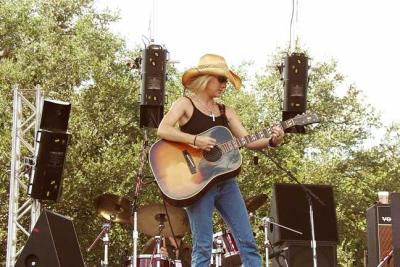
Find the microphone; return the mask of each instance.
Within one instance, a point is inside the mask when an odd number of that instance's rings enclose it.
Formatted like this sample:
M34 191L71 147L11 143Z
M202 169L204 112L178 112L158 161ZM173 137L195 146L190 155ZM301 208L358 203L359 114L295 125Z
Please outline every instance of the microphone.
M269 254L268 258L271 259L272 259L281 255L284 251L288 250L288 247L284 247L284 248L270 254Z

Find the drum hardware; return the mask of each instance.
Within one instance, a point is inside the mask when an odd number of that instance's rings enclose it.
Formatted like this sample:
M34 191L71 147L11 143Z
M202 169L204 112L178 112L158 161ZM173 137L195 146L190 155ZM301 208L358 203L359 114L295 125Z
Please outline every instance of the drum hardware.
M222 265L222 259L223 247L223 243L221 239L217 239L215 243L216 243L216 248L214 249L213 247L212 251L212 255L211 260L210 262L211 266L217 267L221 267ZM215 259L215 265L214 262L214 257Z
M174 262L174 267L183 267L181 260L174 260L174 261L173 264Z
M87 252L90 252L95 246L100 239L103 241L104 247L104 258L105 259L101 260L101 266L103 267L107 267L109 263L108 260L108 248L110 239L108 234L111 227L112 220L111 220L102 225L102 230L98 235L94 241L91 245L87 250ZM111 219L113 219L113 216L110 216Z
M240 256L240 253L233 236L230 231L231 230L225 230L218 232L213 235L214 243L214 247L218 248L219 244L220 245L222 246L221 259L221 266L239 266L242 264Z
M126 198L109 193L107 193L96 197L95 202L95 206L97 211L99 215L106 219L106 220L118 223L127 224L131 223L131 211L130 213L131 206L131 202Z
M163 267L168 267L172 266L170 261L165 257L159 254L141 254L137 256L136 265L139 267L158 267L156 266ZM123 267L128 267L133 265L132 260L133 257L129 257L129 260L124 263ZM154 264L154 259L156 259L157 264Z
M104 247L104 258L101 262L101 266L107 267L109 263L108 260L108 250L110 241L109 236L110 228L113 223L129 223L130 219L130 202L125 198L113 194L107 193L96 197L95 204L96 210L100 216L106 219L107 221L102 227L101 231L91 245L87 250L89 253L95 246L100 239L103 241Z
M269 247L271 247L271 245L268 238L268 228L270 225L275 225L282 228L296 233L302 235L303 233L299 231L293 229L279 224L271 220L271 218L267 217L265 217L261 220L263 220L264 233L265 239L264 243L265 251L265 257L266 267L269 267L269 259L276 257L276 252L271 254L269 254ZM287 249L282 249L279 253L279 254L288 249L286 248Z
M138 227L140 231L149 236L155 236L159 234L159 230L160 220L163 219L164 228L163 229L163 236L169 237L170 236L174 236L171 229L172 228L175 235L178 236L184 236L189 230L189 223L187 218L186 211L182 208L175 207L170 205L171 204L166 203L166 207L168 210L169 220L165 220L167 212L163 204L150 204L143 206L138 209Z
M156 247L155 247L157 256L158 255L160 255L161 251L160 251L161 249L162 233L165 226L164 222L166 221L165 216L165 214L160 213L159 215L158 213L155 217L156 220L159 221L158 232L158 234L159 235L155 236ZM160 263L159 259L156 259L156 266L159 267L161 263ZM152 257L151 260L151 264L153 263L154 259L154 257Z

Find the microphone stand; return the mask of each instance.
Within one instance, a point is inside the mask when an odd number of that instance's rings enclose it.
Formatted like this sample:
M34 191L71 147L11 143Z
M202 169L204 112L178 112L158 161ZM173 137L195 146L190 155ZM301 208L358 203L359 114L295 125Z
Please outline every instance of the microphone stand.
M147 148L148 144L147 131L144 127L144 139L142 147L140 165L137 174L136 184L133 199L131 216L132 216L131 222L133 227L132 236L133 241L132 256L130 267L137 267L137 245L138 241L137 218L137 213L139 193L142 185L143 183L143 170L147 155Z
M269 260L270 256L269 253L268 248L270 245L270 243L268 239L268 224L272 224L277 226L288 230L296 233L300 235L304 234L303 233L299 231L293 229L279 224L275 222L271 221L269 217L265 217L261 220L263 220L264 232L265 239L264 243L265 247L265 251L266 259L265 257L266 267L269 267Z
M326 206L326 204L308 188L299 182L297 178L288 170L283 167L271 156L267 153L263 151L258 151L268 157L278 168L287 174L289 178L290 178L300 186L306 195L309 207L310 222L311 230L311 245L313 257L313 267L317 267L317 263L316 242L315 238L314 219L313 213L312 198L313 198L319 202L322 206Z

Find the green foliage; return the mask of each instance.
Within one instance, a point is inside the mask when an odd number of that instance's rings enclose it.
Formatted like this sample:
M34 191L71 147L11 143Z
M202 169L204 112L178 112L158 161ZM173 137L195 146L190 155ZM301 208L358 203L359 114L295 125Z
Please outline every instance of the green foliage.
M91 0L3 0L0 12L0 140L0 195L1 203L8 203L8 198L12 113L12 99L11 89L15 84L24 89L33 89L36 85L40 85L46 97L69 101L72 105L69 129L72 135L65 167L62 200L57 203L44 203L44 207L73 218L81 247L86 262L89 267L99 263L103 253L101 245L88 254L86 250L100 231L105 220L99 216L94 204L96 197L108 192L132 200L136 180L140 175L151 181L152 175L143 153L145 131L139 127L139 113L138 96L140 85L140 76L137 71L129 69L126 63L140 54L139 48L129 51L124 42L109 31L108 27L118 16L93 10ZM363 252L366 248L366 233L365 210L374 202L377 190L400 191L397 179L400 173L400 126L396 124L389 127L384 138L377 145L371 145L374 129L382 129L380 119L372 107L364 101L361 90L352 85L347 85L343 75L337 72L337 63L333 61L315 63L310 72L310 82L308 90L308 109L318 114L322 123L307 127L307 134L288 134L283 145L277 149L270 149L263 153L242 149L243 161L242 172L238 179L245 198L264 193L270 197L273 184L279 182L292 182L269 158L273 158L293 173L302 183L325 184L332 185L335 192L340 241L338 253L341 266L362 266ZM220 100L237 111L249 132L254 132L281 120L282 86L277 68L268 67L250 84L247 71L252 63L246 63L236 68L248 85L245 90L237 91L230 87ZM121 255L130 253L132 244L130 225L115 224L111 230L110 262L117 263ZM171 104L182 92L179 72L172 66L168 66L167 97L166 111ZM161 196L155 183L148 183L140 192L139 205L161 201ZM0 210L0 237L2 247L6 247L8 205L1 205ZM259 210L253 224L259 247L263 246L263 233L258 229L259 219L269 213L271 202ZM155 129L146 129L149 146L156 140ZM281 51L277 51L271 66L277 66ZM216 230L224 227L216 215ZM253 156L259 156L259 165L253 165ZM147 238L140 234L140 247ZM2 253L0 262L4 262L5 257Z

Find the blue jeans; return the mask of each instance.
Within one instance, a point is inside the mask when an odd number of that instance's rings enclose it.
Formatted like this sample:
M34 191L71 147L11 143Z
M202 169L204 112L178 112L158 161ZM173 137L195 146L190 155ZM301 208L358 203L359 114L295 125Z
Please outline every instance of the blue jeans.
M212 218L214 207L218 210L224 220L230 228L240 252L241 260L245 267L261 267L261 260L249 221L246 207L236 180L232 178L217 184L212 187L197 201L186 209L189 219L191 227L193 247L192 260L192 266L199 267L208 267L210 262L212 249L213 235L213 227Z

